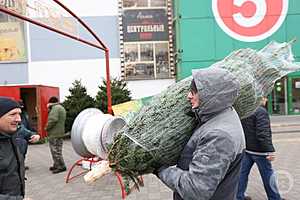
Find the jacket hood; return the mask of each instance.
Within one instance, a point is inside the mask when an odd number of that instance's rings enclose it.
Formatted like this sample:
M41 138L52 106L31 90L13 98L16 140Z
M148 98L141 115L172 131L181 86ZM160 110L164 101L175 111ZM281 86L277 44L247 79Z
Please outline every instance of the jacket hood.
M232 106L235 100L239 94L240 85L238 81L233 74L228 71L224 69L218 68L204 68L206 69L193 70L192 75L195 82L200 100L200 106L195 110L199 116L217 113L227 108Z

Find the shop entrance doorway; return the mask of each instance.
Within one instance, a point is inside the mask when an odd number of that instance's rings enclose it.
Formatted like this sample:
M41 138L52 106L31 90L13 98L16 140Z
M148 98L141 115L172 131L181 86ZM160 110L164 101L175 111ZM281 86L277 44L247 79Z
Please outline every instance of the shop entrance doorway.
M292 76L288 78L288 82L289 100L288 109L289 113L287 114L300 114L300 77L294 77Z
M284 115L288 113L287 98L287 79L285 78L283 78L275 82L274 88L271 94L271 96L269 100L271 100L272 104L271 105L271 114L276 115Z

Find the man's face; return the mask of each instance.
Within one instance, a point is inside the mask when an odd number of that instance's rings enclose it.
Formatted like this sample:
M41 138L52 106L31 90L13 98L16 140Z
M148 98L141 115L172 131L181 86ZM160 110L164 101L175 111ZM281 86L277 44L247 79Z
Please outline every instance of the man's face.
M192 91L190 91L187 96L187 97L190 102L193 109L199 107L200 105L200 101L198 93L196 93Z
M17 130L18 125L21 121L20 112L21 114L21 110L20 108L16 108L3 115L0 119L0 132L4 133L11 134L15 133Z

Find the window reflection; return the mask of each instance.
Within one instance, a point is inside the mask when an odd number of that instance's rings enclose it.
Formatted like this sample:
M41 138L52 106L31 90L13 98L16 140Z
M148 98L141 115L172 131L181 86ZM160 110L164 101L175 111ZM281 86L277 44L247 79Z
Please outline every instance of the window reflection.
M291 111L294 113L300 113L300 78L293 78L292 81L292 107Z
M272 106L272 113L275 114L285 114L286 100L285 102L286 89L285 91L286 86L286 82L285 78L283 78L275 82L274 88L272 92L272 101L273 99Z

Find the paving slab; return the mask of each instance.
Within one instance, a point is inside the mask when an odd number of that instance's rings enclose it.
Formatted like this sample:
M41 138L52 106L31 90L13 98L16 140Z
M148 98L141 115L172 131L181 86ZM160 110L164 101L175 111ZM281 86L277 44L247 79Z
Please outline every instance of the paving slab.
M47 142L46 144L30 145L27 158L26 163L30 168L26 173L27 180L26 183L26 196L35 200L116 200L121 199L121 191L117 179L114 175L108 175L99 180L92 185L87 185L83 180L82 176L71 180L68 184L64 183L67 172L53 175L49 170L51 163L50 152ZM277 172L280 189L284 197L290 200L298 200L300 193L300 134L294 133L287 133L283 134L276 134L273 136L274 142L277 152L277 157L273 164L274 168ZM138 191L135 191L127 197L128 200L172 200L172 193L155 175L146 175L144 178L145 186ZM247 193L255 200L267 200L257 168L255 166L249 177L249 184ZM64 145L63 152L66 163L69 168L74 162L81 158L73 150L70 140L65 140ZM80 168L76 168L75 171L79 172Z

